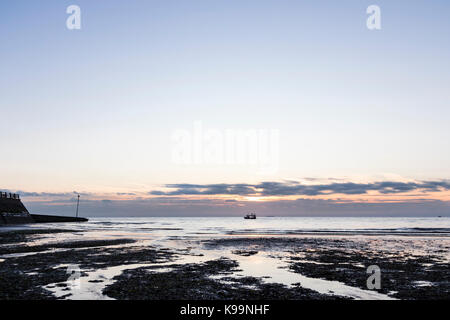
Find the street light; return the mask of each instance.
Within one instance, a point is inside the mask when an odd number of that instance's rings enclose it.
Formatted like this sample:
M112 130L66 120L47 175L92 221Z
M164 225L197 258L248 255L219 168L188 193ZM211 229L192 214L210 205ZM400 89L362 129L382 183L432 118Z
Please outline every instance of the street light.
M76 216L78 219L79 204L80 199L80 195L78 193L77 199L78 197L77 201Z

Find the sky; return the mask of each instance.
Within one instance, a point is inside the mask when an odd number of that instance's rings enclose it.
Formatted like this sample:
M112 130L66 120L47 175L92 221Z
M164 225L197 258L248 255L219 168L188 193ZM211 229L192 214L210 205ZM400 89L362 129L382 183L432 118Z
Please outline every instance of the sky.
M34 213L73 214L76 194L81 193L83 214L90 216L240 215L249 210L269 215L357 215L422 216L450 215L450 89L450 3L444 0L422 1L344 0L340 1L258 0L114 1L54 0L30 1L0 1L0 190L20 192L26 205ZM370 30L366 24L370 4L380 6L381 30ZM67 29L68 8L72 4L80 7L81 29Z

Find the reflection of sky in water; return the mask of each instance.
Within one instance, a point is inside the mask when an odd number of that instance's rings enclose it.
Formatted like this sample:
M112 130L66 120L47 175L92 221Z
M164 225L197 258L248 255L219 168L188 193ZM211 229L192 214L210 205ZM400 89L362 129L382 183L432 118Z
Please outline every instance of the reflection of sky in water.
M239 265L238 270L231 274L211 276L211 278L221 281L221 278L233 276L237 278L244 277L256 277L267 283L279 283L290 286L299 282L302 287L314 290L323 294L332 294L359 299L369 300L392 299L386 295L377 293L378 292L351 287L339 282L310 278L288 270L286 263L260 254L248 257L237 256L227 252L216 250L202 251L203 256L183 256L175 262L178 264L195 263L201 263L206 261L223 257L227 257L238 261ZM116 276L121 274L124 270L142 267L152 267L157 266L161 268L152 269L148 272L167 272L171 270L170 266L173 262L168 263L154 264L133 264L113 267L92 271L83 270L89 276L80 278L80 287L71 287L69 280L66 287L58 287L53 284L45 287L59 297L70 294L69 299L111 299L102 294L102 289L115 281L111 280Z
M339 282L312 278L304 276L298 273L290 272L287 268L286 264L279 260L266 257L262 255L255 255L257 256L243 257L239 259L239 268L244 270L235 274L241 276L264 277L268 276L271 278L263 278L264 282L271 283L273 282L291 286L296 283L300 283L302 287L314 290L323 294L333 294L350 297L358 299L390 299L387 295L376 293L375 291L363 290L345 285Z

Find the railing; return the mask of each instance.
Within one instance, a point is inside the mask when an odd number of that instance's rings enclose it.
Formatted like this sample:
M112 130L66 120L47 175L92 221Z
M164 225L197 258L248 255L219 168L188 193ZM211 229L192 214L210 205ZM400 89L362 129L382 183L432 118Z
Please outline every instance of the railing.
M0 192L0 198L17 199L17 200L21 198L20 197L19 194L10 193L4 192Z

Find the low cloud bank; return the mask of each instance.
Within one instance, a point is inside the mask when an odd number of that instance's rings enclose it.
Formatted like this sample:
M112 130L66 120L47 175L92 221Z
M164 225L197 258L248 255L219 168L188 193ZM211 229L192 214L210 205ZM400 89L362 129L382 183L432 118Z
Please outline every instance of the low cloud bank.
M297 182L288 181L290 182L264 182L256 184L168 184L163 187L174 190L164 191L152 191L148 194L155 195L175 196L184 195L230 195L253 196L286 196L290 195L307 196L312 196L336 194L351 195L361 195L366 194L370 191L376 191L382 194L396 194L416 191L419 192L434 192L450 190L450 181L444 181L401 182L388 181L369 183L354 183L350 182L342 183L332 183L308 185Z
M423 199L385 203L375 203L343 202L335 200L303 199L258 202L244 201L230 201L219 199L197 199L169 198L163 197L143 200L82 200L80 206L80 215L90 217L126 217L177 216L181 217L198 216L241 216L248 211L254 211L260 216L400 216L421 216L425 217L450 216L450 203L445 201ZM67 201L24 201L31 213L45 214L75 215L75 200Z

